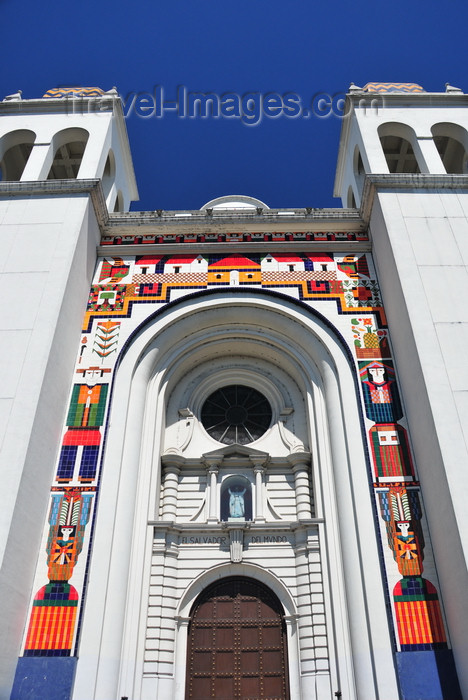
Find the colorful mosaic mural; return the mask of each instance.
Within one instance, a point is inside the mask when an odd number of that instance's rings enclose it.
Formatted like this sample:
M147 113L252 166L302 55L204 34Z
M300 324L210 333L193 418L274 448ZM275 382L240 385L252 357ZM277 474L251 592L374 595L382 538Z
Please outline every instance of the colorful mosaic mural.
M203 253L170 255L144 254L144 243L157 242L155 237L104 238L103 245L138 243L142 246L142 255L106 256L99 259L85 314L76 368L51 497L50 513L44 540L45 550L37 572L37 592L32 601L24 652L28 656L62 656L75 654L80 615L83 609L87 579L85 563L90 551L90 536L100 481L100 468L113 372L120 349L141 321L172 300L200 290L240 287L274 290L305 302L325 315L346 340L355 359L357 377L361 388L371 468L368 476L373 486L379 520L376 525L381 533L385 573L393 603L393 621L398 652L438 649L447 645L433 564L430 568L431 581L423 577L424 561L432 560L420 492L395 371L384 310L370 254L307 253L264 253L216 255ZM356 240L357 234L338 233L312 234L310 240ZM231 234L249 240L265 240L264 234ZM273 236L305 236L310 234L267 234ZM183 242L194 241L199 237L186 235Z
M377 317L377 323L385 328L386 322L376 279L370 278L366 260L358 262L364 256L257 254L248 257L194 254L174 256L139 256L124 258L104 258L91 288L83 330L90 333L94 319L130 318L134 304L162 304L171 301L172 292L198 290L227 286L256 286L290 293L304 301L332 300L336 302L338 314L367 313ZM377 335L377 349L386 348L386 339ZM372 339L364 337L364 346Z

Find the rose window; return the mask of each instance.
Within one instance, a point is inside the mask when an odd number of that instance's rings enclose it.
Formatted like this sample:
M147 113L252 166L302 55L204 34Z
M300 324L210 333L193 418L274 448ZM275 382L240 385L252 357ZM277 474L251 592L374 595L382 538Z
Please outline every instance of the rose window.
M247 444L260 438L270 426L272 415L271 407L267 399L258 390L242 385L228 385L217 390L209 396L203 405L201 412L201 422L210 436L216 440L225 444Z

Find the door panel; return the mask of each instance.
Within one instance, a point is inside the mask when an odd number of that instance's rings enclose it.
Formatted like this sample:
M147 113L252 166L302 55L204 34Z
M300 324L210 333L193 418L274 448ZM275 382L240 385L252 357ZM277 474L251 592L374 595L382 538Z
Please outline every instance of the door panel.
M236 577L221 580L203 592L194 606L189 629L186 696L187 700L288 700L287 660L285 627L281 605L276 596L266 587L252 579Z

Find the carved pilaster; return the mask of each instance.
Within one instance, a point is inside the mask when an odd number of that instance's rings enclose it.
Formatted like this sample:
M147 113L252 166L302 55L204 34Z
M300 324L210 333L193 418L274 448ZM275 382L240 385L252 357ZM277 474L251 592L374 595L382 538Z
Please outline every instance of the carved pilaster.
M208 479L209 487L207 495L208 522L218 522L219 519L218 514L217 493L218 465L214 463L208 464Z
M264 521L265 519L263 508L263 492L264 476L265 470L262 465L256 465L254 469L255 479L256 485L255 490L255 494L256 512L255 519L258 521Z
M309 479L308 466L307 462L298 461L293 465L292 470L294 474L295 482L296 502L297 516L298 520L311 519L310 483Z
M164 471L164 491L162 515L163 520L168 520L175 521L177 512L178 485L180 470L176 465L166 465Z

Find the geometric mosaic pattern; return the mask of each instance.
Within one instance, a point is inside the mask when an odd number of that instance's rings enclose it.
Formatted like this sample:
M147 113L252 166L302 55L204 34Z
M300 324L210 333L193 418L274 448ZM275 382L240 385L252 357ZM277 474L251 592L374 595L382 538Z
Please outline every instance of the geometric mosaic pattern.
M98 97L105 94L101 88L95 87L73 87L69 88L57 88L48 90L43 96L43 98L50 98L54 99L76 97Z
M383 535L386 571L394 606L394 627L399 651L407 652L448 646L435 584L423 577L423 560L433 560L424 532L424 519L419 487L397 383L386 319L370 253L343 254L306 252L307 240L348 240L351 247L358 234L365 241L368 234L335 233L318 234L276 234L228 234L238 241L249 235L251 240L304 240L304 252L291 254L210 255L201 250L198 254L163 255L143 254L146 237L102 240L102 244L141 243L142 254L121 257L109 255L99 259L84 318L83 329L56 471L51 491L51 506L45 537L47 544L37 570L37 593L32 603L24 651L26 656L62 656L76 653L79 622L86 594L87 574L85 566L90 550L90 536L100 481L100 468L110 392L109 387L120 348L143 319L173 299L198 290L235 287L272 289L300 300L322 312L344 337L355 356L367 427L372 482ZM198 236L185 235L182 242L196 241Z
M437 593L433 585L421 577L415 576L405 578L395 586L394 593L395 606L397 613L398 628L401 642L402 651L419 651L439 649L447 646Z
M294 256L262 254L248 257L211 255L161 256L144 256L126 259L127 265L120 257L118 267L104 259L105 275L97 275L98 283L92 286L83 328L84 332L90 332L92 323L95 318L112 320L131 317L133 304L150 303L163 304L169 302L174 291L183 290L187 291L229 286L258 286L265 289L294 290L297 297L304 301L334 300L339 314L371 313L378 316L379 326L387 327L377 282L359 271L355 256L310 255L300 254Z
M36 594L33 605L24 652L24 656L66 656L70 654L75 625L78 601L78 594L74 587L65 582L50 581L47 585L43 586Z
M391 93L395 92L402 93L424 93L425 91L421 86L415 83L390 83L368 82L363 88L363 90L372 93Z

